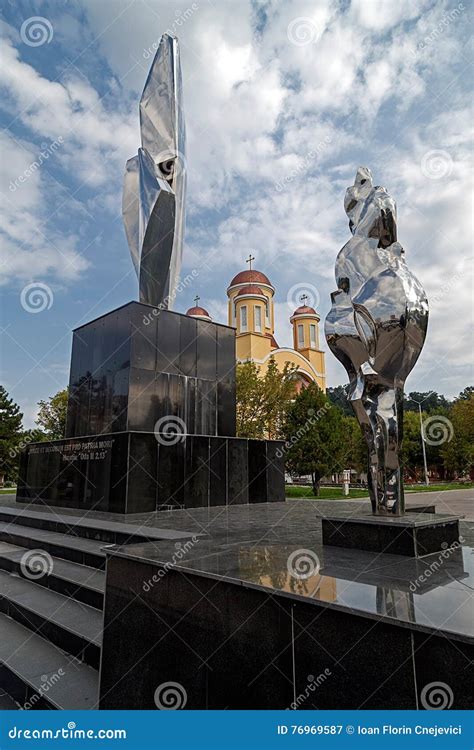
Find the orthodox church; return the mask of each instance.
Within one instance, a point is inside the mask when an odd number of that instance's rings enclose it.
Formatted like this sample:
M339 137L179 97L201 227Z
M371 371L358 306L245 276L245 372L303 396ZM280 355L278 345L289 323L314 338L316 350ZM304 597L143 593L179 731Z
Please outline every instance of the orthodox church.
M319 329L320 317L314 309L306 304L303 296L302 305L295 309L289 320L293 330L293 347L280 347L275 337L274 299L275 289L268 277L260 271L251 268L240 272L232 279L227 289L228 305L228 325L236 327L236 356L238 362L253 361L259 366L261 375L265 373L271 356L282 370L286 362L296 365L297 388L315 381L322 390L326 391L325 354L319 347ZM209 313L202 307L198 306L196 297L196 305L187 311L187 315L210 321Z

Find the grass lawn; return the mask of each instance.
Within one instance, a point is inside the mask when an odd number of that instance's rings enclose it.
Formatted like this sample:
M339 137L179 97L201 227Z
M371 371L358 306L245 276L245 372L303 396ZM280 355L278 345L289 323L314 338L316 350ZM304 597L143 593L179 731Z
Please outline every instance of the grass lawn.
M306 486L286 485L286 498L292 498L327 499L347 499L364 497L368 497L368 491L363 489L351 489L348 496L344 496L341 489L336 487L321 487L319 497L315 498L311 487Z
M286 485L286 497L290 499L293 498L302 498L326 500L329 499L340 500L356 498L368 497L368 490L364 489L351 489L348 496L344 496L341 489L337 487L321 487L319 497L315 496L311 487L307 486L293 485ZM427 486L423 485L411 486L405 486L405 493L424 492L436 492L457 489L468 489L474 487L474 483L461 483L454 482L443 484L435 484Z
M0 490L0 494L16 494L16 487L11 487L13 488L1 488Z

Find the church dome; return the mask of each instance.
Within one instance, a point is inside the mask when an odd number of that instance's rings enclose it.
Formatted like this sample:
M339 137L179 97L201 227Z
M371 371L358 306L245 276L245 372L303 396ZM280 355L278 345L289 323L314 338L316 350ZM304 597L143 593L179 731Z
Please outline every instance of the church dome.
M263 273L259 271L255 270L246 269L246 270L239 272L232 280L228 286L231 287L242 284L263 284L269 286L273 288L271 283L267 276Z
M304 305L299 306L294 312L292 317L298 316L301 315L317 315L316 311L312 307Z
M187 316L189 316L209 321L213 321L212 320L208 312L203 308L198 306L194 306L189 309L186 313Z

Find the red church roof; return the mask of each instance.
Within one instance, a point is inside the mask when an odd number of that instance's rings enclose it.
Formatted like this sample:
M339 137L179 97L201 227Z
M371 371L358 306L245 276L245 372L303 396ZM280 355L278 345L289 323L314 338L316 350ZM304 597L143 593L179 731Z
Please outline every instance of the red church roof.
M266 275L259 271L255 270L251 270L247 269L238 273L232 280L229 285L231 287L235 285L244 283L249 284L256 284L260 283L272 286L271 282Z
M245 286L240 289L236 296L237 297L245 295L255 295L264 296L262 289L258 286L254 284L250 284Z
M294 311L293 316L302 315L317 315L316 311L311 307L309 306L303 305L299 307Z
M196 306L191 308L186 312L186 315L194 317L205 317L211 319L209 314L205 309L201 307Z

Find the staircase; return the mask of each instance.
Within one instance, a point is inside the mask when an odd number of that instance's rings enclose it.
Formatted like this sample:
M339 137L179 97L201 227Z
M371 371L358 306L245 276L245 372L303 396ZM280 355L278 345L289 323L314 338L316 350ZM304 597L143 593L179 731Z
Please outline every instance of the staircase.
M105 584L105 545L187 538L188 534L151 528L146 530L126 524L53 513L2 507L0 511L0 710L16 708L55 709L97 709Z

